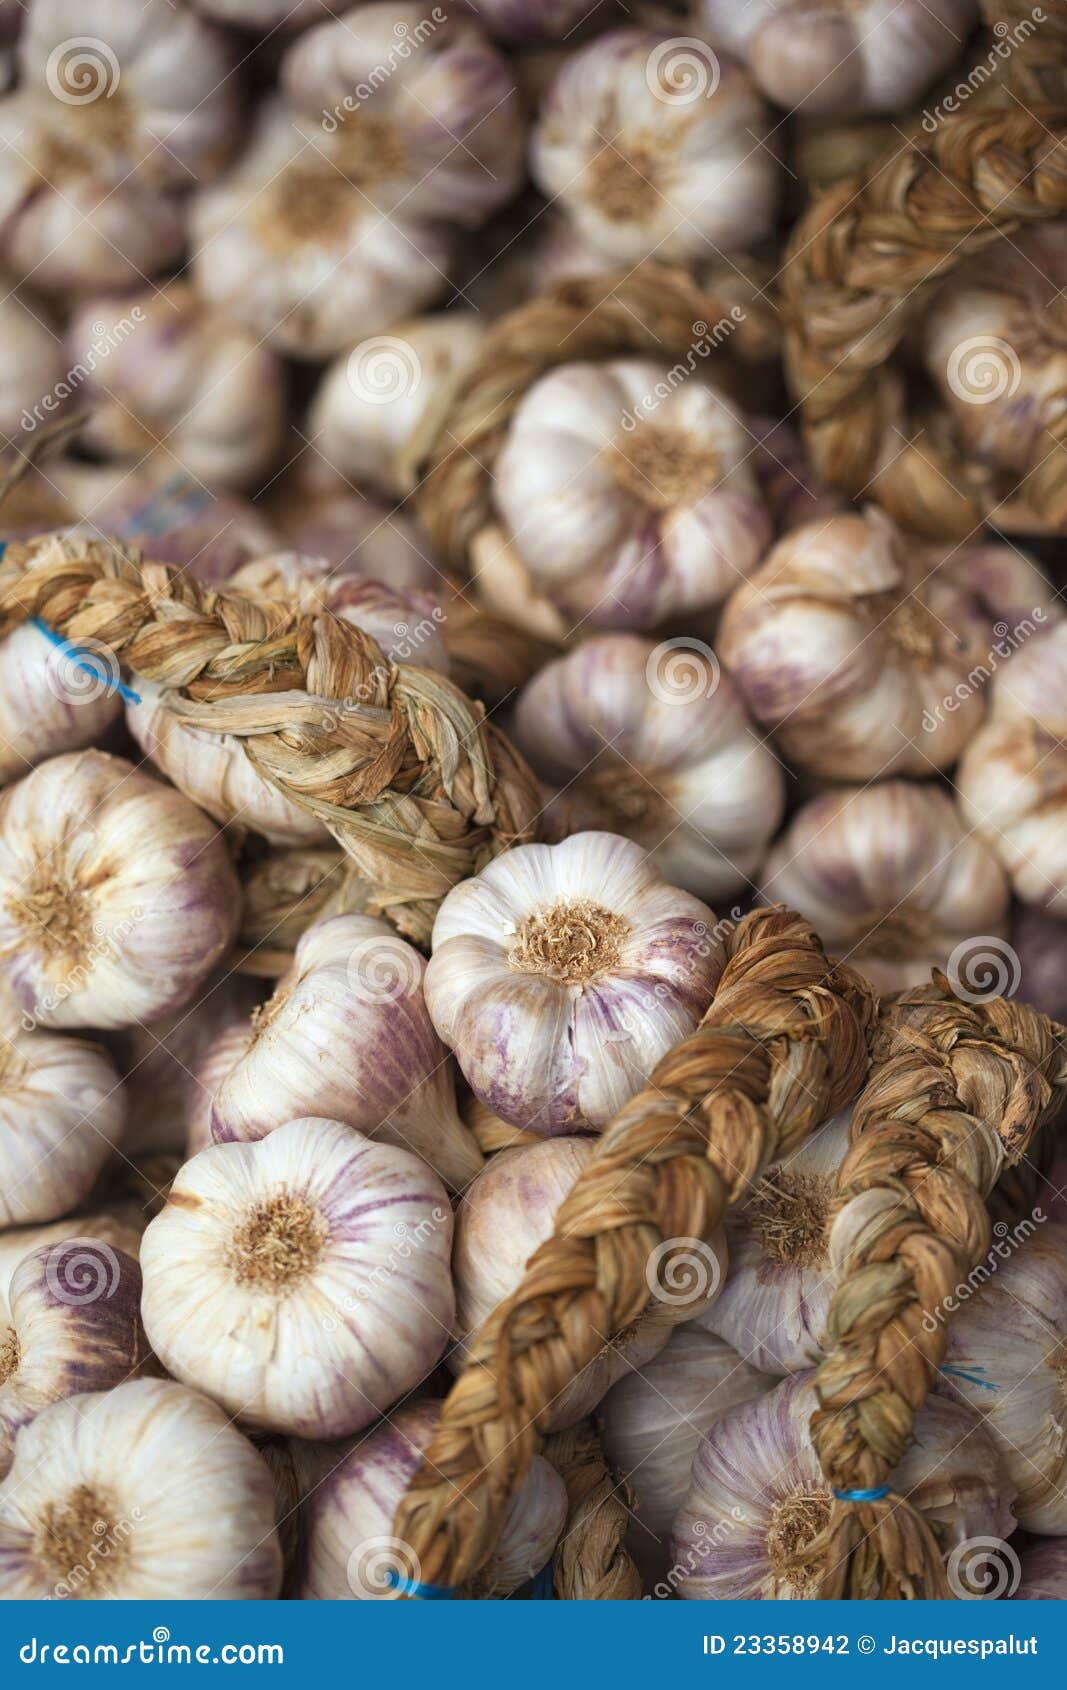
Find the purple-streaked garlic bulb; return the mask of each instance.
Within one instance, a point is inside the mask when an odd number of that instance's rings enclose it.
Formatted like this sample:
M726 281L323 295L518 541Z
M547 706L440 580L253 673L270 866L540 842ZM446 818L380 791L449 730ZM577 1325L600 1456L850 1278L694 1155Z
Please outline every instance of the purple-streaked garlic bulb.
M1067 1601L1067 1537L1058 1537L1028 1544L1019 1555L1020 1580L1010 1599L1022 1601L1037 1600Z
M0 1478L10 1470L17 1432L47 1406L88 1390L105 1391L140 1373L151 1356L140 1320L141 1273L135 1260L98 1239L78 1237L35 1248L21 1260L0 1303Z
M363 1429L427 1376L445 1350L455 1311L449 1267L453 1217L444 1187L428 1165L407 1151L369 1140L341 1123L315 1117L292 1120L259 1142L209 1146L180 1169L166 1206L144 1233L140 1259L144 1282L142 1313L151 1347L169 1373L209 1396L250 1426L313 1438L337 1438Z
M667 36L635 29L621 29L597 37L568 58L544 96L532 142L531 167L536 183L549 199L560 202L584 240L618 265L631 265L653 256L666 263L692 264L732 249L745 250L764 238L773 226L779 187L779 163L763 141L769 126L767 109L745 72L695 38Z
M561 365L534 382L517 407L496 463L493 496L502 531L484 536L473 561L484 579L516 571L557 622L546 631L562 639L577 625L641 630L715 606L758 566L772 535L751 463L752 441L733 405L705 379L677 380L665 364L636 359Z
M462 1188L481 1167L481 1156L456 1107L452 1069L431 1022L423 992L427 966L421 955L381 919L354 914L334 917L311 926L298 943L292 966L246 1033L244 1048L219 1084L212 1105L212 1132L216 1141L259 1139L300 1115L321 1114L393 1145L404 1145L428 1161L451 1187Z
M799 810L767 858L760 887L765 901L795 908L812 922L831 953L849 960L883 993L927 983L935 965L965 990L981 989L982 960L998 949L1004 962L1010 957L1006 939L1010 897L1007 879L991 849L965 824L950 793L934 785L895 780L831 792L811 800Z
M473 228L514 195L523 180L525 123L509 60L489 42L473 17L459 10L451 17L439 6L429 14L417 3L363 3L307 31L288 51L282 65L281 83L294 108L320 125L334 143L331 155L356 192L386 213L398 211Z
M149 1217L140 1211L134 1211L126 1204L107 1212L87 1209L79 1213L46 1223L21 1226L4 1226L0 1233L0 1310L10 1304L11 1286L16 1270L27 1255L38 1249L68 1242L74 1239L89 1239L98 1244L109 1246L115 1253L137 1259L142 1235Z
M184 795L141 772L123 758L85 750L53 758L7 790L0 799L0 949L6 997L27 1026L121 1028L170 1014L188 1001L231 944L238 916L238 889L226 849L214 825Z
M317 458L305 460L289 475L282 478L268 504L269 516L283 538L300 555L324 558L341 573L353 572L396 588L440 589L443 579L425 537L409 517L356 490ZM261 546L261 555L276 549L272 546Z
M397 1599L397 1580L419 1580L417 1559L409 1547L392 1535L394 1514L440 1421L440 1402L427 1400L404 1405L332 1465L332 1470L311 1491L304 1504L305 1562L296 1595L302 1600ZM567 1495L562 1479L543 1457L535 1455L505 1517L498 1541L469 1595L504 1598L541 1570L550 1558L567 1518Z
M444 291L452 241L446 227L402 208L386 214L359 190L343 167L339 136L324 134L314 119L300 117L276 101L267 101L249 146L225 177L194 195L190 212L196 291L204 300L278 350L303 359L327 358L351 345L354 333L375 334L401 317L423 310Z
M585 831L557 845L524 845L511 850L447 893L436 918L425 986L429 1014L477 1097L508 1123L545 1136L603 1127L646 1081L661 1056L696 1026L711 1001L724 961L713 913L695 897L666 883L641 847L610 833Z
M317 454L340 474L389 498L403 498L416 486L420 457L430 444L431 431L445 413L449 400L480 352L486 328L475 312L456 310L419 317L394 325L387 336L370 336L336 359L325 372L309 412L309 431Z
M1044 910L1020 905L1014 908L1010 934L1011 945L1018 959L1019 974L1018 999L1031 1005L1061 1024L1067 1022L1067 922Z
M126 1098L114 1064L101 1048L84 1040L41 1032L8 1029L0 1050L0 1228L53 1220L76 1209L87 1198L109 1154L122 1135L127 1117Z
M24 447L32 431L49 423L62 411L70 395L61 337L55 333L40 306L12 290L8 279L1 280L0 329L6 350L3 368L0 372L0 452L6 452L9 446Z
M283 1561L274 1525L274 1496L270 1470L248 1440L214 1402L167 1379L129 1380L106 1392L82 1394L46 1408L18 1433L13 1468L0 1486L0 1600L113 1598L158 1603L180 1593L185 1599L272 1599L279 1594Z
M91 300L73 318L67 342L74 367L87 372L80 390L89 412L79 442L106 457L136 464L151 451L208 486L239 489L258 484L274 463L284 436L285 377L276 356L246 329L227 320L197 299L186 282L177 282L130 297Z
M91 646L85 654L69 642L55 646L38 627L24 622L0 641L0 786L16 781L39 763L62 752L78 750L98 742L122 713L121 699L105 675L102 662Z
M190 1158L215 1141L212 1132L212 1112L215 1095L227 1076L247 1050L250 1036L250 1019L254 1027L254 1018L247 1015L217 1033L193 1068L187 1091L187 1105L185 1125L185 1157Z
M671 1586L683 1600L749 1600L807 1599L816 1595L823 1566L793 1563L828 1524L832 1496L810 1439L809 1422L818 1405L810 1374L799 1374L720 1418L702 1440L693 1461L691 1487L673 1529ZM892 1476L892 1487L925 1516L946 1559L957 1546L978 1536L1005 1541L1013 1531L1012 1486L999 1462L995 1446L972 1410L933 1395L916 1416L913 1442Z
M925 1312L924 1322L941 1321L947 1326L946 1384L982 1417L1017 1494L1013 1507L1020 1524L1034 1532L1056 1536L1067 1533L1067 1229L1044 1218L1043 1208L1013 1226L998 1222L989 1254L954 1291L943 1308Z
M707 644L685 637L658 644L626 633L591 637L540 670L522 692L515 717L515 738L538 776L560 792L555 805L567 816L568 829L606 827L631 838L647 850L665 879L699 896L718 899L755 876L784 807L783 777L777 760L754 733L740 696Z
M1067 749L1063 743L1067 728L1067 627L1061 625L1026 641L992 683L990 713L968 744L956 778L965 820L978 830L1009 874L1014 892L1023 902L1061 916L1067 913Z
M614 1473L627 1480L635 1499L626 1543L650 1581L665 1570L671 1528L688 1492L693 1458L703 1436L725 1412L771 1389L775 1381L748 1364L730 1345L694 1324L679 1326L661 1351L636 1371L627 1373L611 1388L599 1409L603 1452Z
M906 537L877 509L803 525L780 540L748 582L740 585L726 606L716 644L758 724L774 732L779 748L794 766L832 780L860 780L892 774L926 775L951 765L980 726L985 710L984 685L1031 631L1055 619L1054 600L1047 581L1026 557L1005 545L960 546L948 554Z
M784 110L818 114L866 114L907 112L929 84L954 63L979 19L976 0L801 0L701 0L702 31L714 48L726 51L744 64L762 92Z

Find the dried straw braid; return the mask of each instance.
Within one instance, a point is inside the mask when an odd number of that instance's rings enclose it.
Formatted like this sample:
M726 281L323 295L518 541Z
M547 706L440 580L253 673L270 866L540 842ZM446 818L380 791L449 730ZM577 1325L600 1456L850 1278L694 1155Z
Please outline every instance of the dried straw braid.
M944 414L909 419L902 375L890 360L938 285L987 245L1032 223L1067 211L1067 106L1056 104L1032 110L1009 96L1015 85L1007 80L1004 103L940 122L931 135L915 130L862 180L852 177L838 183L813 204L791 237L782 283L787 375L801 406L805 437L816 466L831 482L857 497L873 493L891 514L911 529L942 538L969 534L1011 486L959 454ZM1021 499L1049 526L1067 525L1066 416L1053 448L1022 482ZM1006 58L1003 75L1024 87L1049 76L1041 29ZM1067 39L1067 0L1048 1L1056 56Z
M585 1421L576 1427L555 1433L546 1440L544 1454L565 1481L569 1503L566 1523L553 1559L553 1592L560 1600L638 1600L642 1595L642 1579L622 1542L630 1522L630 1493L626 1485L616 1482L604 1460L599 1438L591 1423Z
M836 1492L882 1488L910 1442L914 1418L930 1389L946 1348L945 1301L990 1249L991 1233L986 1202L1002 1166L1016 1163L1067 1084L1067 1032L1042 1014L1004 998L969 1004L956 998L942 975L932 985L906 995L889 1011L874 1045L875 1068L853 1112L852 1144L840 1171L831 1253L842 1274L828 1320L829 1353L815 1377L820 1406L812 1420L812 1437L827 1479ZM820 1569L823 1597L863 1599L930 1598L948 1595L939 1549L927 1523L906 1500L892 1494L875 1502L834 1501L826 1530L798 1558L798 1566Z
M736 928L718 994L699 1028L662 1059L646 1088L611 1122L558 1214L553 1235L532 1255L519 1290L493 1313L472 1342L469 1362L446 1401L437 1432L397 1513L394 1534L416 1554L425 1580L455 1587L471 1577L492 1549L508 1505L540 1443L540 1428L552 1403L610 1341L652 1308L670 1305L679 1320L699 1311L708 1281L698 1272L685 1287L695 1306L680 1308L677 1288L699 1248L768 1162L785 1153L853 1097L865 1074L875 1001L868 985L848 967L831 965L810 925L788 911L754 911Z
M139 551L115 543L53 535L8 546L0 563L0 633L35 615L65 639L107 650L137 674L176 690L168 705L187 727L238 737L257 772L327 825L373 890L373 904L410 937L427 942L438 903L453 884L476 873L504 848L537 837L539 800L533 775L479 706L441 675L387 660L373 637L324 611L302 613L277 600L202 586L181 571L144 560Z

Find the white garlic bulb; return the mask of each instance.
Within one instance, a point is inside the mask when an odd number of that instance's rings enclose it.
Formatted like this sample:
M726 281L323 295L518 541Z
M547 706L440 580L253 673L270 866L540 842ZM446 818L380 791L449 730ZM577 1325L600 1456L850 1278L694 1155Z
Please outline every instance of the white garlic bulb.
M508 1123L545 1136L604 1126L645 1082L661 1056L696 1026L710 1002L724 962L713 913L692 895L665 884L641 847L608 833L586 831L554 846L537 844L513 848L447 894L436 916L424 990L431 1019L478 1098Z
M1034 1532L1053 1535L1067 1532L1067 1228L1041 1219L1041 1210L1009 1232L1006 1222L998 1223L990 1253L946 1301L950 1306L926 1312L925 1321L940 1320L947 1326L946 1383L982 1417L1017 1493L1013 1508L1021 1525Z
M927 86L959 56L978 19L978 0L901 0L889 6L881 0L709 0L701 0L702 23L712 46L727 51L745 64L763 93L789 112L867 114L908 111Z
M961 547L947 554L900 534L882 512L870 510L805 525L781 538L758 570L728 600L716 645L758 723L774 732L779 747L794 765L838 781L896 774L926 775L953 763L982 720L984 685L1021 639L1055 617L1049 585L1028 558L1006 546Z
M831 952L849 959L883 993L927 983L932 966L949 970L950 977L966 985L983 938L1005 934L1009 907L1008 881L991 850L964 822L950 795L938 787L913 782L890 781L828 793L804 804L770 853L764 869L760 893L769 902L782 902L809 918Z
M73 318L67 340L73 367L87 372L80 386L89 415L79 442L106 457L136 463L153 450L208 486L240 489L254 485L269 472L283 441L285 396L283 372L277 358L250 333L202 304L184 281L128 297L90 300Z
M1037 1542L1025 1547L1020 1556L1020 1581L1011 1599L1022 1601L1041 1600L1063 1601L1067 1598L1067 1538L1060 1537Z
M181 794L138 771L127 760L90 751L55 757L9 788L0 799L0 948L6 996L28 1025L116 1028L166 1015L187 1001L228 948L236 926L239 893L227 853L212 823Z
M141 1273L135 1260L96 1238L78 1237L34 1248L18 1264L0 1308L0 1478L10 1470L17 1432L47 1406L88 1390L107 1390L138 1374L150 1357L140 1318Z
M246 1051L250 1036L249 1019L246 1015L217 1033L192 1070L192 1081L186 1095L185 1154L187 1160L214 1142L212 1131L212 1113L215 1095L225 1079Z
M416 484L420 452L429 446L433 426L442 418L450 398L477 357L486 332L476 312L456 310L414 318L391 326L388 336L374 336L362 341L328 367L313 399L309 415L309 431L317 453L340 474L387 497L403 498Z
M335 1438L361 1430L431 1372L446 1346L455 1310L449 1265L453 1219L444 1187L424 1162L407 1152L371 1141L338 1122L309 1118L291 1121L257 1143L212 1145L179 1169L167 1206L145 1231L140 1258L144 1282L142 1316L152 1348L170 1374L208 1394L249 1425L316 1438Z
M45 1409L17 1435L14 1464L0 1487L0 1600L110 1598L159 1602L179 1594L188 1599L269 1599L278 1595L283 1561L274 1527L273 1489L267 1464L215 1404L169 1380L133 1380L102 1393L78 1395Z
M190 213L194 253L193 276L198 295L272 346L299 358L328 358L351 344L354 325L367 336L430 304L444 289L451 244L445 226L398 210L386 215L359 192L345 173L337 137L323 134L318 125L269 100L262 109L256 133L236 165L223 179L194 195Z
M566 813L570 829L606 826L640 843L667 880L699 896L717 899L755 876L784 807L784 784L779 763L753 732L739 694L705 643L687 637L655 644L630 634L607 634L590 638L538 671L519 697L514 736L537 775L561 791L557 806Z
M493 498L506 535L535 591L559 611L564 635L577 620L599 627L643 629L716 604L757 566L772 535L749 460L752 443L733 405L704 379L676 380L666 365L637 359L561 365L532 383L515 411L495 467Z
M420 4L371 1L307 31L287 52L282 67L282 86L295 107L318 122L337 143L332 155L354 190L383 210L475 227L514 195L523 180L524 120L509 61L488 41L472 16L436 8L428 15Z
M51 1220L70 1212L86 1199L107 1157L122 1135L127 1115L126 1099L114 1064L101 1048L80 1039L40 1032L8 1030L0 1046L0 1228Z
M97 742L122 713L121 697L105 680L102 661L90 646L82 656L72 644L55 645L32 623L19 625L0 642L0 786L15 780L43 760L63 751L77 750Z
M766 107L746 74L731 59L719 58L698 39L622 28L599 36L570 55L544 96L531 147L531 169L537 184L548 199L560 201L585 241L616 263L630 265L654 255L663 262L689 264L733 249L746 250L770 233L776 211L780 171L772 151L761 143L770 126Z
M417 1560L410 1548L392 1535L394 1514L438 1425L441 1404L427 1400L404 1405L339 1460L306 1500L306 1560L297 1594L302 1600L395 1599L400 1593L396 1581L420 1582ZM535 1455L508 1511L498 1542L477 1580L477 1595L505 1597L545 1566L564 1526L568 1498L561 1478L543 1457Z
M806 1599L815 1595L820 1569L810 1565L794 1571L791 1558L809 1545L828 1522L832 1497L810 1440L809 1424L818 1402L808 1374L799 1374L720 1418L703 1438L694 1459L690 1492L674 1526L670 1585L683 1599L748 1600ZM892 1476L892 1488L925 1515L946 1557L957 1544L978 1536L1007 1540L1015 1526L1010 1505L1012 1489L989 1436L971 1410L934 1395L916 1415L913 1443Z
M8 277L2 281L3 296L0 300L0 332L7 350L0 376L0 444L6 445L10 436L24 445L35 428L45 425L61 412L69 393L64 377L65 372L61 337L53 331L39 304L31 302L12 289Z
M350 913L312 924L297 944L293 964L246 1034L244 1048L214 1093L211 1130L216 1141L257 1139L299 1115L321 1114L389 1143L404 1146L428 1161L451 1187L462 1188L481 1166L481 1157L456 1108L452 1070L435 1032L423 993L427 966L420 954L381 919Z

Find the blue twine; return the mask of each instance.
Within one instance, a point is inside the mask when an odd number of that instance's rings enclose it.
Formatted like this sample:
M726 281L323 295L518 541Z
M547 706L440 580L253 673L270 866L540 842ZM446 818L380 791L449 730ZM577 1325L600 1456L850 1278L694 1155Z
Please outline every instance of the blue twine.
M79 647L62 637L41 618L36 616L31 619L33 625L80 670L98 679L103 679L126 701L136 704L141 702L139 695L118 680L112 681L102 669L98 659L94 663L92 654L84 656L79 654Z
M993 1382L978 1376L985 1373L985 1368L978 1368L970 1371L946 1365L940 1370L945 1374L960 1378L980 1388L995 1392L998 1386Z
M553 1599L553 1563L551 1558L534 1578L531 1586L530 1599Z
M837 1499L848 1502L861 1503L876 1502L885 1498L890 1492L890 1486L886 1484L872 1489L840 1490L834 1489L833 1494Z
M1 560L6 550L6 546L7 542L0 540L0 558Z
M408 1577L389 1567L385 1572L386 1582L401 1594L423 1600L435 1600L452 1599L455 1595L455 1588L422 1583Z

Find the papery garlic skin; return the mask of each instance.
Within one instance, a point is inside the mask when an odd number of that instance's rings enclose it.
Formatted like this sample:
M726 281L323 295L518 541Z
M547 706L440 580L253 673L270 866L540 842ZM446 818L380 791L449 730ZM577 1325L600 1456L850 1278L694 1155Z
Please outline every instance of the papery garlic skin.
M633 839L647 851L666 880L709 900L736 890L756 873L784 807L784 782L778 762L752 731L741 697L704 642L682 639L659 644L624 633L592 637L541 669L522 692L516 710L515 737L537 775L557 788L571 828L605 826Z
M405 1151L373 1142L338 1122L308 1117L288 1122L259 1143L211 1145L179 1170L167 1207L148 1227L142 1244L143 1318L152 1348L171 1374L205 1392L250 1426L316 1438L337 1438L364 1428L428 1374L444 1351L455 1310L449 1264L453 1218L444 1187L425 1162Z
M285 53L281 83L291 103L335 139L338 164L358 192L388 214L403 207L406 215L439 219L474 228L516 192L523 178L524 119L508 59L491 45L469 13L448 16L441 7L429 16L419 4L365 3L309 30Z
M631 265L654 255L663 262L688 264L730 249L745 250L764 238L772 228L778 197L779 163L760 140L769 128L766 106L743 71L696 40L622 28L600 36L570 56L544 96L531 145L531 169L537 185L550 200L560 200L582 237L616 264Z
M723 955L712 912L692 895L667 885L640 846L611 834L586 831L557 844L516 847L447 893L436 918L425 986L427 1008L440 1037L453 1051L470 1088L495 1113L512 1124L546 1136L604 1126L646 1081L660 1057L695 1026L709 1005L722 968Z
M248 1033L243 1051L218 1088L212 1105L212 1132L216 1142L259 1139L299 1115L315 1112L424 1157L453 1188L462 1188L481 1166L481 1155L457 1113L451 1067L433 1027L423 992L427 963L381 919L351 913L315 923L298 942L292 966Z
M48 422L61 407L62 399L57 387L64 372L61 338L52 329L40 310L10 288L10 281L5 278L0 306L0 330L6 350L4 365L0 373L0 447L6 447L9 438L25 445L25 438L34 428Z
M684 1600L804 1600L815 1596L821 1569L810 1565L796 1572L789 1561L818 1535L830 1517L831 1493L810 1440L809 1422L818 1405L810 1374L798 1374L719 1419L704 1437L694 1459L689 1494L675 1524L672 1542L671 1588ZM894 1492L907 1497L931 1525L943 1554L968 1538L983 1536L1006 1541L1014 1528L1010 1484L999 1463L994 1445L975 1414L948 1400L931 1396L916 1417L913 1443L890 1479Z
M22 1030L6 1033L0 1052L0 1228L52 1220L74 1209L86 1199L108 1155L123 1134L127 1113L126 1099L114 1065L102 1049L81 1039Z
M0 643L0 786L18 779L38 763L60 752L80 749L98 741L121 714L121 697L78 664L71 646L56 647L30 622L14 628Z
M729 52L744 63L762 92L785 110L817 114L867 114L908 111L927 86L957 58L978 20L977 0L814 0L701 0L702 23L712 46Z
M704 379L672 380L668 366L637 359L561 365L535 381L518 405L496 464L492 496L501 520L535 587L568 619L600 627L645 629L673 617L714 606L756 567L772 536L750 464L751 442L734 407Z
M436 1401L422 1401L403 1406L342 1458L306 1498L306 1563L297 1593L301 1600L394 1599L399 1595L394 1578L419 1579L414 1553L392 1534L394 1514L437 1427L442 1406ZM535 1455L508 1511L496 1546L477 1579L477 1596L507 1596L547 1564L568 1514L564 1482L544 1458Z
M169 1380L133 1380L106 1392L75 1396L44 1410L18 1434L13 1467L0 1488L0 1599L83 1599L168 1600L179 1592L184 1599L270 1599L279 1593L282 1561L274 1524L272 1483L267 1465L215 1404Z
M0 801L0 948L6 997L26 1023L58 1027L122 1027L170 1013L187 1000L229 947L237 920L237 888L227 853L212 823L181 794L138 771L127 760L88 750L53 758L6 791Z
M22 1259L11 1279L5 1307L0 1303L0 1478L10 1470L17 1432L47 1406L86 1390L107 1390L138 1374L150 1357L139 1315L141 1276L136 1261L95 1238L79 1237L33 1249Z
M1032 1544L1023 1550L1020 1556L1021 1576L1019 1585L1010 1598L1021 1601L1040 1600L1067 1601L1067 1538L1054 1538Z
M898 780L825 794L803 805L768 856L761 882L762 898L797 910L811 921L832 954L848 959L884 994L927 983L936 965L967 986L966 954L969 940L980 948L980 936L996 937L1006 933L1010 896L1007 878L989 847L967 826L949 794L931 785Z

